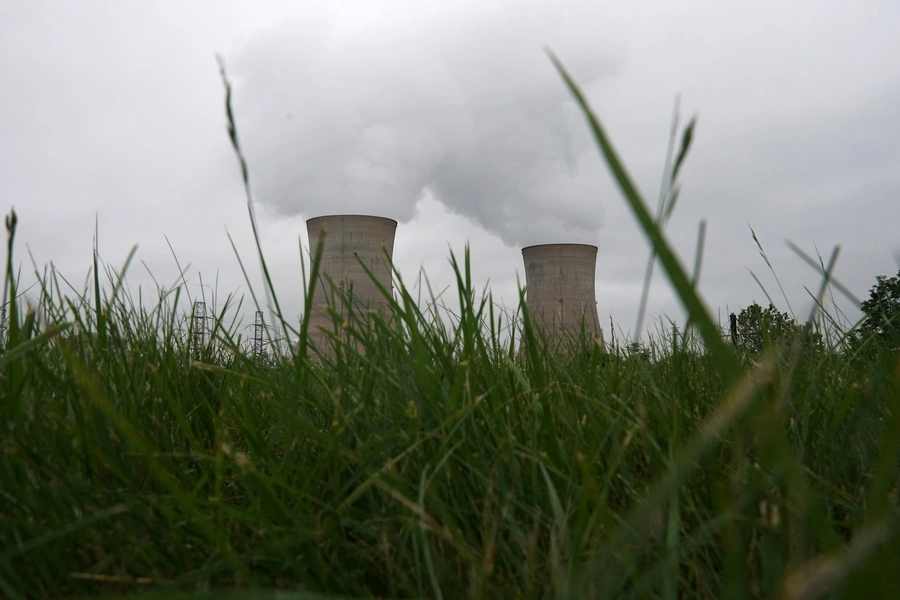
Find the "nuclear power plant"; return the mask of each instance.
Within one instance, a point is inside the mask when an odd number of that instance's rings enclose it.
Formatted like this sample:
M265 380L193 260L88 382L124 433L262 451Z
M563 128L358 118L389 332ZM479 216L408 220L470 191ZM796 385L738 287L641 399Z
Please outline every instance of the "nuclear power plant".
M328 309L334 309L345 321L352 309L362 319L371 310L381 311L385 319L392 317L390 306L363 267L367 268L381 286L392 293L392 260L397 221L383 217L363 215L331 215L312 218L306 221L311 253L315 253L319 241L324 233L323 251L314 290L308 332L310 343L324 350L329 347L325 331L333 331L334 325ZM529 246L522 249L526 280L526 306L537 331L555 342L564 337L577 338L583 333L603 345L603 333L599 323L595 287L595 276L598 248L592 245L568 243Z
M558 340L563 336L579 337L583 327L586 336L596 338L603 347L603 335L599 322L595 292L595 273L598 248L592 245L580 244L546 244L525 247L522 251L525 266L526 286L526 309L537 329L551 339Z
M356 311L357 315L364 315L370 310L381 310L387 319L391 317L391 310L382 293L362 267L360 261L383 287L392 292L392 269L391 264L397 221L384 217L361 215L332 215L312 218L307 221L310 251L314 256L320 237L324 234L323 250L318 275L314 290L308 331L310 342L322 349L327 348L326 336L321 330L333 330L333 322L328 313L328 307L333 308L346 319L350 310ZM349 306L334 292L334 288L351 294Z

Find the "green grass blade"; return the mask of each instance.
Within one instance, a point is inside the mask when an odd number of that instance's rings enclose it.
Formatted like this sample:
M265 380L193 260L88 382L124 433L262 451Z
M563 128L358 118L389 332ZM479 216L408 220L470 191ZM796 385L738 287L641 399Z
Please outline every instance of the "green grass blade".
M588 104L580 89L557 58L548 51L550 57L584 114L604 158L635 217L657 253L668 276L691 320L698 329L707 348L721 371L729 381L734 379L739 372L737 363L733 355L719 334L718 329L686 273L657 224L649 213L643 200L608 139L604 129Z

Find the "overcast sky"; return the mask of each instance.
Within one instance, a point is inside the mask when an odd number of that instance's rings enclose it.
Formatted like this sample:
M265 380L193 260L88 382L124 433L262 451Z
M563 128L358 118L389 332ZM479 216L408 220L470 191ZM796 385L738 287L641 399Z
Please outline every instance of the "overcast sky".
M132 291L155 287L146 269L164 286L176 282L178 272L168 241L187 270L192 295L218 280L219 295L248 292L226 234L230 232L259 293L262 289L238 167L227 137L216 53L223 57L235 87L234 112L247 156L265 250L286 313L300 314L302 286L299 251L307 245L305 219L322 214L367 213L398 219L395 261L408 282L424 267L436 289L452 284L447 258L470 242L475 280L508 305L515 303L517 277L523 278L522 245L576 241L598 245L597 293L600 322L633 331L648 249L544 49L550 46L579 81L649 203L656 205L675 95L681 94L682 115L699 117L694 144L682 177L682 193L667 231L686 264L692 265L699 221L708 220L701 289L709 307L721 315L767 299L749 272L756 273L782 311L789 309L749 233L755 229L799 319L804 317L820 278L784 245L788 238L812 255L842 245L836 276L863 299L879 274L896 275L900 253L900 4L896 0L694 1L493 0L244 2L0 0L0 188L6 212L13 205L19 216L18 261L30 272L26 243L40 269L51 262L71 280L81 282L90 267L95 216L99 221L101 258L120 265L134 244L139 254L128 279ZM683 312L658 268L648 313L683 322ZM859 314L838 298L851 319Z

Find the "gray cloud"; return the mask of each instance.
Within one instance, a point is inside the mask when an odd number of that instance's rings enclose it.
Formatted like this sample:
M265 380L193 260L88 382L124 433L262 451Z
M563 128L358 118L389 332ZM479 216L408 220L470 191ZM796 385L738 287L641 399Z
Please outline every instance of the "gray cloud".
M655 204L674 94L681 91L686 113L700 115L697 136L682 178L682 195L667 232L686 265L692 264L699 219L709 222L701 288L714 313L766 300L747 271L752 268L783 310L787 308L749 233L748 222L759 236L799 317L811 303L803 287L817 290L819 277L782 244L789 238L810 253L843 245L837 275L863 298L878 274L896 274L900 144L900 80L893 69L900 51L900 4L893 0L861 0L851 5L833 0L736 0L722 4L688 0L538 2L509 0L290 2L271 0L243 3L164 0L124 2L50 0L0 4L0 190L21 216L17 256L28 274L27 243L40 268L50 260L79 285L90 264L94 215L99 212L101 256L119 266L133 244L163 286L178 278L166 238L188 270L192 295L219 278L219 292L247 291L224 229L231 231L258 294L262 290L237 167L226 138L215 53L223 53L236 83L235 111L250 163L264 248L286 313L302 311L298 237L305 241L304 218L327 212L371 212L405 220L397 232L396 263L408 283L424 266L437 290L454 284L446 262L448 245L459 255L466 240L471 241L475 282L511 306L523 267L517 245L564 239L598 244L597 295L604 324L610 315L625 332L633 326L648 249L542 48L550 44L585 89L640 189ZM685 321L663 275L657 268L648 313ZM137 262L131 272L132 286L153 284Z

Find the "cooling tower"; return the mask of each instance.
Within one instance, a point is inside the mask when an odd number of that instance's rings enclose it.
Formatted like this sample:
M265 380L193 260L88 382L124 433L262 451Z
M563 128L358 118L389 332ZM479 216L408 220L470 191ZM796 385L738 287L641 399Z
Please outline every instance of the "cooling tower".
M525 266L526 286L526 308L538 330L551 337L557 339L563 335L578 337L583 325L586 335L595 337L603 346L603 334L599 323L595 290L595 269L598 250L596 246L580 244L547 244L525 247L522 251Z
M312 343L324 349L328 347L322 329L333 330L333 322L327 311L329 305L346 317L350 309L364 317L370 309L391 311L382 294L360 264L360 260L382 286L392 292L392 273L390 261L397 224L395 220L376 216L354 215L333 215L313 218L306 221L310 243L310 252L314 257L321 232L325 232L322 256L314 291L308 332ZM336 297L329 281L346 292L352 292L351 307Z

